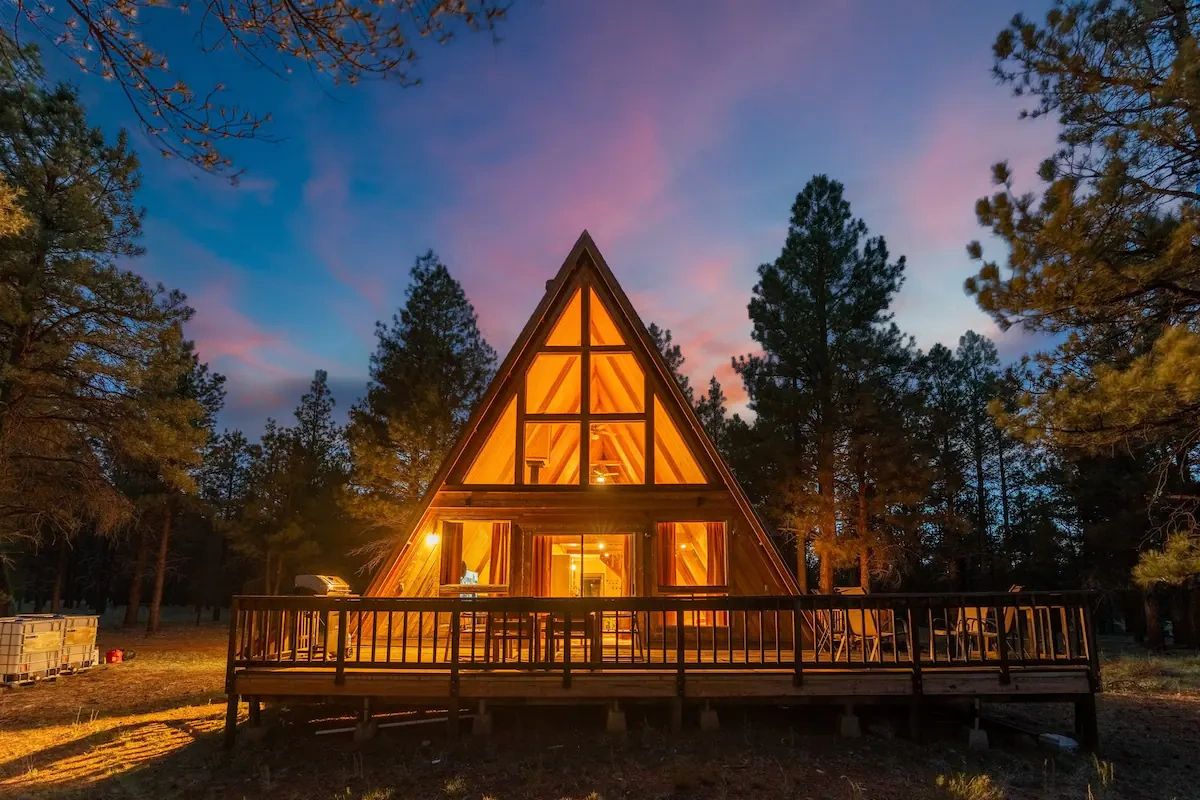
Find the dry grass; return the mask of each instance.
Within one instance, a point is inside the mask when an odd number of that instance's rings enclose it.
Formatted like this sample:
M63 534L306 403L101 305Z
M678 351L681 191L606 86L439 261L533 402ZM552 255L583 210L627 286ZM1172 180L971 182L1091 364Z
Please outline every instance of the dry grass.
M1200 697L1200 653L1176 653L1161 655L1128 652L1107 661L1103 671L1105 690L1128 694L1177 694Z
M497 735L487 741L469 740L451 746L439 725L389 729L367 745L356 746L348 735L315 736L296 709L268 713L276 722L263 742L243 740L231 756L221 750L224 627L178 625L155 639L105 634L103 646L128 645L141 651L134 661L39 686L0 693L0 797L168 800L175 798L248 798L342 800L453 800L679 798L844 798L848 800L1086 800L1191 798L1200 784L1200 700L1187 661L1119 658L1107 675L1118 687L1100 699L1106 760L1052 754L1011 746L970 754L957 727L945 726L929 746L871 736L853 742L828 736L834 721L827 711L723 710L721 733L669 735L664 716L629 708L630 734L618 741L602 734L602 711L591 709L496 714ZM1070 731L1070 719L1064 707L1032 706L1015 710L1040 730Z

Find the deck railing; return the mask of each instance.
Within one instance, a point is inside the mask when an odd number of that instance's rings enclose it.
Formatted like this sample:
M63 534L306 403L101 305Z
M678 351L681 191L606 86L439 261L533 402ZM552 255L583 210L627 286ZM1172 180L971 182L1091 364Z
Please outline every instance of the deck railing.
M1013 592L1005 593L833 595L722 597L527 598L523 597L429 598L236 597L232 611L228 657L229 692L237 669L327 669L339 683L349 669L445 671L455 677L462 671L526 672L555 670L569 686L573 671L666 670L790 670L799 682L807 671L906 670L919 680L922 669L967 668L997 671L1004 683L1014 668L1055 666L1085 668L1096 685L1098 670L1088 592Z

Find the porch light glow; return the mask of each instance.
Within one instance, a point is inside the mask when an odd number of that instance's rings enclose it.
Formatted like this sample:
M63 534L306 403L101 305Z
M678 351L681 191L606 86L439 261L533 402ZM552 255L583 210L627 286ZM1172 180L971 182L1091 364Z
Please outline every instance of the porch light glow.
M440 536L435 532L430 532L425 535L424 541L426 546L431 548L437 545L439 542Z

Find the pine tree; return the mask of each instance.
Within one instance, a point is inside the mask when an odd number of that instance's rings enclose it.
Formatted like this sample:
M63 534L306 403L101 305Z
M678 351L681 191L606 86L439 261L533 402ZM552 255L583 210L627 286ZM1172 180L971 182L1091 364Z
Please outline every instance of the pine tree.
M991 506L988 471L993 455L995 440L995 424L988 409L998 390L999 360L994 343L973 331L968 331L960 338L955 357L960 367L963 384L962 396L964 415L962 419L965 443L973 467L975 500L972 515L975 543L973 548L977 566L985 561L992 565L992 546L990 534Z
M689 404L695 403L694 392L687 375L682 371L685 360L680 345L674 342L672 334L669 329L660 328L653 322L647 326L647 331L664 360L668 368Z
M73 88L46 85L34 50L17 51L6 41L0 63L0 177L15 195L15 204L28 223L16 234L0 237L0 541L44 530L71 534L84 523L112 531L131 509L113 486L102 449L118 438L134 449L149 430L136 426L139 387L149 381L163 340L191 314L180 294L150 287L141 278L116 266L119 259L137 256L141 214L133 199L139 183L136 161L122 132L110 143L98 129L90 128Z
M416 506L493 376L496 356L478 329L476 314L460 286L431 250L417 259L410 275L405 304L393 317L390 325L376 324L377 346L370 363L370 380L365 398L352 409L348 435L353 458L352 491L348 493L349 509L374 539L368 550L373 561L390 547L397 532L405 529Z
M788 233L781 255L773 263L760 265L749 310L754 336L763 354L738 357L735 366L746 386L757 427L767 430L778 472L774 481L777 523L798 531L801 538L810 529L815 531L814 547L820 558L821 591L832 591L835 566L846 561L846 543L838 535L837 489L838 449L847 432L842 410L848 365L873 330L889 321L888 304L902 282L904 259L889 264L885 240L868 237L865 223L853 218L841 184L819 175L807 184L794 203ZM798 568L803 568L804 546L798 547Z
M261 577L262 591L271 594L281 592L289 572L316 568L319 572L336 574L347 569L346 554L354 548L342 510L349 466L344 430L333 421L334 401L328 388L326 372L318 370L294 412L295 426L284 427L269 418L259 445L250 450L244 511L238 520L227 528L232 547L252 562Z
M860 587L870 589L873 579L897 583L902 569L918 560L920 511L930 478L917 425L923 403L915 385L916 350L910 338L903 336L895 324L877 329L864 337L847 367L844 394L845 419L848 428L839 463L839 503L845 527L853 533L857 555Z
M208 370L176 327L165 337L147 378L128 402L131 408L113 442L113 461L122 477L121 488L137 510L137 524L140 533L138 566L144 570L151 549L155 555L147 633L158 630L173 530L177 515L196 502L197 478L216 417L224 402L224 377ZM139 568L133 577L138 597L131 596L125 624L136 622L142 576Z
M1153 458L1159 490L1147 500L1158 523L1158 543L1183 520L1190 535L1200 540L1200 528L1193 523L1200 506L1200 486L1195 467L1200 458L1200 170L1200 119L1196 75L1200 67L1200 17L1193 2L1114 3L1093 1L1054 5L1041 25L1019 16L998 36L994 47L996 76L1032 102L1031 116L1055 115L1060 123L1060 148L1041 165L1042 195L1016 194L1007 163L992 168L998 192L977 202L978 220L1007 246L1007 263L987 259L977 241L967 251L981 266L965 287L999 323L1052 334L1059 345L1035 358L1026 391L1015 409L1000 417L1009 429L1028 439L1038 437L1078 454L1102 457L1120 450Z
M722 455L726 455L728 442L727 430L729 423L726 406L726 398L720 383L714 374L710 379L706 393L695 402L695 409L702 427Z
M962 421L965 414L964 384L961 365L950 350L941 344L936 344L921 358L919 379L921 393L924 400L924 412L921 416L921 436L930 446L929 466L931 473L930 491L926 499L926 517L933 533L932 547L940 563L944 565L951 588L962 590L966 588L969 577L970 548L965 538L970 526L963 510L966 490L966 457L961 439Z

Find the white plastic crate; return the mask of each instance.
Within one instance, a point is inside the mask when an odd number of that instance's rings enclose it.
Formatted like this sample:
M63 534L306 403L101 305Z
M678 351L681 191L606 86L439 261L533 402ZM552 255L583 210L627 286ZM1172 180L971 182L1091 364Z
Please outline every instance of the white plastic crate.
M0 618L0 683L11 684L57 675L62 663L64 638L66 623L64 617L51 615Z

